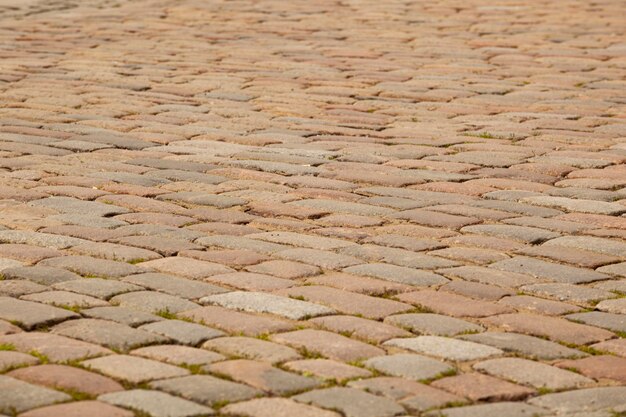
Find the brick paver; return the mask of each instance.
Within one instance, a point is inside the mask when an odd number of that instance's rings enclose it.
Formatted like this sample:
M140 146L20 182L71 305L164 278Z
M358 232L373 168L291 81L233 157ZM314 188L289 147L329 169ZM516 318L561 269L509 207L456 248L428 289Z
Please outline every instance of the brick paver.
M608 417L626 414L626 187L626 50L623 2L612 0L416 2L407 0L371 1L83 0L0 0L0 375L0 416L174 416L447 417L530 416Z

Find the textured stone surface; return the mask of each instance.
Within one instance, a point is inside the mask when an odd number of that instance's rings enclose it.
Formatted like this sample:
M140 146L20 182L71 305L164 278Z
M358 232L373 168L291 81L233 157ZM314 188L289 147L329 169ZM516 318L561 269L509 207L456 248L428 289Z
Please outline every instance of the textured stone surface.
M11 414L11 413L20 412L39 407L56 403L68 401L72 398L66 394L46 388L41 387L3 375L0 378L0 412Z
M540 2L370 1L224 1L0 0L0 370L70 396L64 404L44 404L28 411L0 410L0 415L45 417L100 416L244 416L369 417L446 415L456 417L611 417L626 410L626 404L602 400L590 387L621 388L624 382L626 289L626 126L624 122L624 5L617 0ZM116 380L120 403L98 401L91 375ZM106 374L82 367L93 359ZM524 401L528 399L553 403L545 408ZM290 397L311 396L312 405Z

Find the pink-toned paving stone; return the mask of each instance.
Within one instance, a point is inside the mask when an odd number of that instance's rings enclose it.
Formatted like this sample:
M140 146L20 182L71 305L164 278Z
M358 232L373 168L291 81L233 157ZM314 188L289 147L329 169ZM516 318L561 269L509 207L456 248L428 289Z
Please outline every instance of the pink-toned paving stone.
M574 0L495 5L485 0L424 2L317 2L168 0L104 1L0 0L0 275L0 415L28 416L195 417L207 415L259 417L397 417L412 415L460 417L523 416L533 414L603 417L626 410L624 369L626 316L626 125L623 121L624 31L622 3L610 0L588 4Z

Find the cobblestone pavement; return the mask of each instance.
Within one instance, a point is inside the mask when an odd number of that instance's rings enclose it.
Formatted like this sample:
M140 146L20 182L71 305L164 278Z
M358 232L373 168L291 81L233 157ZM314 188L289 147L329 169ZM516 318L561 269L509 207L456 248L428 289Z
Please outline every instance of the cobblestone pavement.
M27 417L188 417L212 415L258 417L530 417L534 416L611 417L626 415L626 24L622 1L382 1L168 0L0 1L0 415Z

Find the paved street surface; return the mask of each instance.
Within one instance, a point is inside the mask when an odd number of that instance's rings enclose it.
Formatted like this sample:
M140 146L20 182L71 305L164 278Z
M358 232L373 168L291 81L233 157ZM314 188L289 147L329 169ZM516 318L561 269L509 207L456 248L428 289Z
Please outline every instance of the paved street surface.
M626 22L622 0L499 1L247 0L0 0L0 417L394 417L615 417L626 415Z

